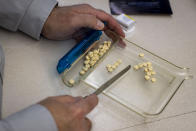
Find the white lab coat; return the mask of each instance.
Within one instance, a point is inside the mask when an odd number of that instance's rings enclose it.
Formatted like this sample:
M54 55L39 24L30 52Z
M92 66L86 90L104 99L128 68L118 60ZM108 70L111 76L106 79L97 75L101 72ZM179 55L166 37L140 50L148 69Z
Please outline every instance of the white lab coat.
M40 38L41 31L44 24L51 11L57 3L57 1L55 0L0 0L0 27L7 29L11 31L21 31L30 36L36 39ZM0 131L56 131L58 130L55 122L52 116L48 110L44 107L38 104L35 104L17 113L13 114L8 117L4 119L0 120ZM1 46L0 48L0 114L1 112L2 99L3 79L4 57L3 52Z

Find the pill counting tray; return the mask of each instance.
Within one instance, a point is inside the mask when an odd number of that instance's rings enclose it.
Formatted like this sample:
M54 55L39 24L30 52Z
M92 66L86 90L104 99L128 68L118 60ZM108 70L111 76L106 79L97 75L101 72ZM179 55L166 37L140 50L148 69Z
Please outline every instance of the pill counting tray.
M115 101L143 116L152 116L160 114L164 109L179 88L185 80L192 77L189 73L189 69L180 67L148 51L134 43L131 42L125 39L123 41L127 44L126 48L122 48L118 46L119 40L118 38L111 39L104 35L103 35L98 43L102 41L109 40L113 40L113 45L109 52L91 69L83 76L80 76L79 73L83 65L85 54L80 57L72 66L69 70L65 71L62 77L65 84L70 85L66 82L73 77L76 81L76 85L83 83L87 85L92 88L97 89L104 83L128 65L131 65L132 67L123 77L118 80L107 89L103 93ZM144 71L140 69L141 70L135 71L133 68L133 66L147 61L151 62L154 70L157 72L155 76L157 80L154 84L153 82L144 80ZM108 73L106 69L106 65L114 63L117 59L122 59L122 63L113 73ZM138 56L139 53L143 53L146 55L142 58Z

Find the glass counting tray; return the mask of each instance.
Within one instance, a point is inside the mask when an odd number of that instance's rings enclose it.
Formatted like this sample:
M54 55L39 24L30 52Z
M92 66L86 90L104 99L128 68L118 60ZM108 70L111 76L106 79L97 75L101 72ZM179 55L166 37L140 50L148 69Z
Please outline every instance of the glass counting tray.
M111 33L112 39L104 35L101 37L100 41L96 42L92 47L73 64L71 68L63 73L62 77L65 84L69 86L67 81L72 78L74 78L78 86L81 82L95 89L99 88L103 84L117 73L123 69L128 65L131 65L132 67L129 71L107 89L103 93L107 96L128 108L143 116L151 116L160 114L178 89L186 79L193 77L189 73L189 69L180 67L160 57L129 41L125 39L123 41L127 44L126 48L122 48L118 46L119 41L118 37ZM100 42L107 40L112 40L113 42L112 47L106 55L102 57L100 61L83 76L80 76L79 73L83 65L85 55L90 50L96 47ZM152 63L153 69L157 73L153 76L158 80L153 83L144 79L144 69L134 70L133 66L148 61ZM110 74L106 69L106 65L114 63L114 62L119 59L123 60L117 69ZM146 55L142 58L138 56L139 53L143 53Z

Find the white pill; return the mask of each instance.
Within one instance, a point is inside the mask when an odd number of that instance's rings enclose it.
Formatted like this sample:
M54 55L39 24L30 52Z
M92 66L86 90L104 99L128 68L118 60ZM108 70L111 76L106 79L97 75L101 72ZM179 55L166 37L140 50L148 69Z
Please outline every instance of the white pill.
M96 61L96 57L92 57L92 61Z
M102 49L103 47L103 45L99 45L99 49Z
M121 61L123 60L119 59L116 61L120 64L123 62Z
M105 48L102 52L103 52L104 55L106 52Z
M143 64L141 63L138 65L141 69L143 66Z
M83 68L84 71L88 71L88 68L87 67L83 67Z
M116 69L116 66L114 65L112 65L112 69Z
M91 61L90 64L91 67L95 65L96 61Z
M107 50L105 49L108 48L108 47L109 46L105 45L104 44L103 49Z
M99 57L98 53L93 55L95 56L93 57Z
M136 64L134 67L135 70L138 70L139 68L138 64L137 66Z
M93 53L91 50L88 54L89 56L94 54Z
M148 72L148 68L145 68L144 71L147 72Z
M113 64L117 67L120 65L118 64L120 63L116 62Z
M106 42L111 45L112 42L110 41Z
M151 62L147 62L148 67L149 67L153 64Z
M147 72L145 73L149 76L151 76L151 72Z
M94 55L99 53L98 50L95 50L93 51Z
M86 58L86 60L90 60L90 57L88 55L84 58Z
M109 71L107 72L113 72L113 69L111 68L106 69Z
M141 53L140 52L139 57L144 57L144 55L145 54Z
M102 49L100 49L99 53L104 51L103 47Z
M152 71L151 74L154 75L157 73L154 71Z
M73 85L75 82L73 79L70 79L69 82L69 84Z
M146 67L147 65L147 63L143 63L143 66Z
M148 80L150 79L150 76L146 75L145 74L145 79Z
M106 46L104 49L105 49L106 51L110 48Z
M151 71L154 69L152 67L148 67L148 70Z
M111 65L109 64L105 66L107 67L105 68L111 68Z
M95 57L94 60L97 61L99 60L99 57Z
M99 52L99 56L103 56L104 53L103 52Z
M91 67L89 66L91 65L87 64L86 63L85 68L89 69Z
M89 64L90 60L85 60L84 63L85 65Z
M85 73L84 69L83 71L82 69L80 72L80 75L84 75Z
M99 54L100 49L97 49L97 50Z
M95 55L92 54L90 54L89 57L91 58Z
M156 78L151 78L151 80L153 83L156 82Z

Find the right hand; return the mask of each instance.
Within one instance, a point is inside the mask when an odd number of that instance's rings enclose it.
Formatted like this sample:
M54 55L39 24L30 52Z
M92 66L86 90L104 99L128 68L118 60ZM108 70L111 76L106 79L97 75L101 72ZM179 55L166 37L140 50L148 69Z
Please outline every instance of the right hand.
M64 96L50 97L44 100L39 103L48 109L52 115L55 121L59 131L89 131L91 128L91 122L86 116L98 103L98 99L96 95L91 95L85 98L80 97Z

